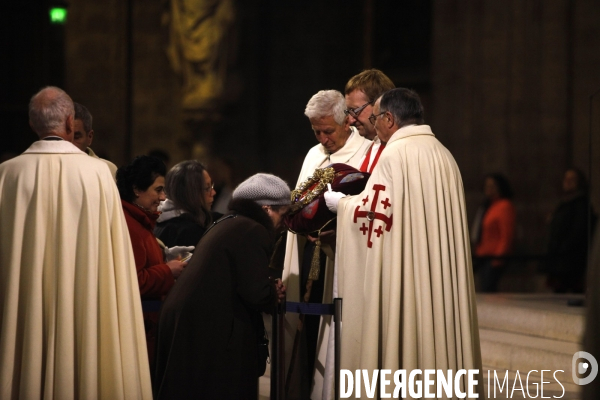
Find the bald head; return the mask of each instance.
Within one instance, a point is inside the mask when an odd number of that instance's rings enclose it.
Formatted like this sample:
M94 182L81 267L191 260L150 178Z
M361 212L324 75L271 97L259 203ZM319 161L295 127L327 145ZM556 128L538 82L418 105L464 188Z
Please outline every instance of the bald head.
M72 100L67 93L57 87L50 86L41 90L31 98L29 105L29 119L30 125L40 138L52 135L59 136L68 141L73 141L73 135L74 106Z

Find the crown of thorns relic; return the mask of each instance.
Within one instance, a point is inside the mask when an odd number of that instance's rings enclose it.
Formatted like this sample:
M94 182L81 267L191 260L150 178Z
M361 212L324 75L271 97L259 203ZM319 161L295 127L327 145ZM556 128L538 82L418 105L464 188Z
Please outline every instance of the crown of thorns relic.
M303 182L294 190L291 193L292 208L291 209L292 213L296 212L312 202L315 198L321 194L327 185L332 183L335 175L335 169L332 167L326 167L314 171L313 175Z
M341 163L336 163L324 168L316 169L310 177L291 192L291 199L292 205L290 214L285 217L285 223L292 232L300 234L308 234L312 232L318 232L337 216L327 208L324 198L324 194L327 189L327 185L331 184L332 190L351 195L358 194L363 191L370 174L359 171L352 167Z

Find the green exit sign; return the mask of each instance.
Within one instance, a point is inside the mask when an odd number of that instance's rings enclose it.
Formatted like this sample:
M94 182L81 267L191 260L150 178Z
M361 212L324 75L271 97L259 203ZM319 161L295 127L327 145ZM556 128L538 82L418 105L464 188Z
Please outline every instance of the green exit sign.
M63 7L53 7L49 9L50 21L53 24L65 24L67 16L67 9Z

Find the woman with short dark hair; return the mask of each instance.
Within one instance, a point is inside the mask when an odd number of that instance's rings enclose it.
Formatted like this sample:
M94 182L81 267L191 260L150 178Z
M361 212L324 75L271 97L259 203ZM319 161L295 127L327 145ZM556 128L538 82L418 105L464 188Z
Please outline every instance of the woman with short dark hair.
M164 176L166 172L166 168L163 162L153 156L141 156L134 159L130 164L120 167L117 172L117 185L121 199L126 222L129 230L135 261L141 296L143 300L158 300L167 294L181 273L186 263L178 260L165 261L163 251L152 232L159 214L157 209L161 201L165 199L164 186ZM145 314L146 334L150 360L153 358L155 331L157 316Z

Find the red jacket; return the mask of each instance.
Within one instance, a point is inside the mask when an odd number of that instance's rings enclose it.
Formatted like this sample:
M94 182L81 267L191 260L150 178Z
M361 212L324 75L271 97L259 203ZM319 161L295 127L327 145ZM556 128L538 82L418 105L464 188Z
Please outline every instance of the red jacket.
M166 295L174 284L174 278L170 269L164 262L163 252L156 239L153 233L154 226L159 215L146 212L134 204L122 200L122 204L131 239L135 260L140 290L141 295L143 299L156 298Z
M503 198L495 201L490 205L483 218L481 229L481 238L474 253L478 256L503 256L511 253L515 230L515 210L511 201Z

